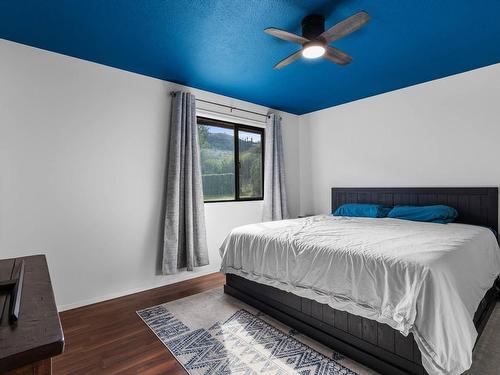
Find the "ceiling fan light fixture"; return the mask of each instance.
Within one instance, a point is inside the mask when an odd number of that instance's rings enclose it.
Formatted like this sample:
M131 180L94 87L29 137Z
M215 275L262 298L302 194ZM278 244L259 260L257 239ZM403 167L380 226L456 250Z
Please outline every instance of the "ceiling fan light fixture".
M299 44L303 47L282 60L275 65L273 69L280 69L296 61L302 57L309 59L315 59L323 56L328 60L339 65L347 65L352 61L352 57L340 50L328 44L336 41L354 32L365 25L370 19L369 14L364 11L360 11L345 19L326 30L325 29L325 19L322 15L314 14L309 15L303 18L302 23L302 36L287 31L272 27L268 27L263 31L279 39Z
M316 43L312 43L304 46L302 50L302 56L309 59L313 59L318 58L324 55L326 51L324 46L322 44Z

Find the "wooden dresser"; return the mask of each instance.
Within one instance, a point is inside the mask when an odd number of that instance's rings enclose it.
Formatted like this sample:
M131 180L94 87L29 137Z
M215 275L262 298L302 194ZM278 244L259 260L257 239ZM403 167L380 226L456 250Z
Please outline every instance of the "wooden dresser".
M52 364L51 358L63 352L64 344L64 337L54 298L47 262L44 254L20 258L0 260L0 280L10 279L16 270L24 259L24 275L20 303L20 311L18 320L13 324L9 324L5 311L0 326L0 374L19 375L31 374L42 375L51 374ZM7 308L5 296L0 296L0 308Z

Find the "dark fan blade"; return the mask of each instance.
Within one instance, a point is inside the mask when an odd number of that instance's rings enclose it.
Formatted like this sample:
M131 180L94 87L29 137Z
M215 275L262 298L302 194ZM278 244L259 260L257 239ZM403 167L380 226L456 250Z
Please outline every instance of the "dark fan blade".
M326 48L327 50L324 56L327 59L331 61L340 65L345 65L349 64L352 60L352 57L340 50L336 48L331 46L327 46Z
M302 56L302 50L300 50L296 52L287 57L274 66L275 69L280 69L290 64L298 59Z
M367 23L370 19L369 14L363 11L357 13L338 23L329 29L323 32L319 37L322 38L328 43L332 42L341 38L357 30Z
M303 44L309 41L308 39L286 31L280 29L274 28L268 28L264 30L267 33L283 40L294 42L299 44Z

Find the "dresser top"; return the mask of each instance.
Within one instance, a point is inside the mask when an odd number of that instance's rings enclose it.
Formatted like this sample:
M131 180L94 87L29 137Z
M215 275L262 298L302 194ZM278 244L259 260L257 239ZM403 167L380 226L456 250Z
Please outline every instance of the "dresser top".
M64 347L64 337L55 301L45 254L19 258L0 260L0 280L12 278L13 269L19 266L21 260L25 260L24 280L22 289L19 319L14 325L9 325L4 317L0 325L0 373L15 368L61 354ZM0 296L0 301L3 306L3 300Z

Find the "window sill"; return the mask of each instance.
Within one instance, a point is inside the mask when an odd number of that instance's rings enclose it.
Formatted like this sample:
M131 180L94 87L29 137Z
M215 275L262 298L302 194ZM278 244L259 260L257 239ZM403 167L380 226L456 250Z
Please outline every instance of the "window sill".
M207 204L216 203L233 203L246 202L250 202L263 201L263 198L249 198L247 199L229 200L217 200L209 201L205 201L203 202Z

